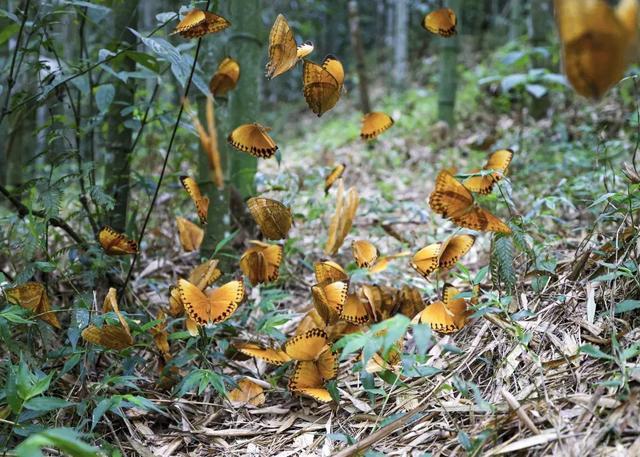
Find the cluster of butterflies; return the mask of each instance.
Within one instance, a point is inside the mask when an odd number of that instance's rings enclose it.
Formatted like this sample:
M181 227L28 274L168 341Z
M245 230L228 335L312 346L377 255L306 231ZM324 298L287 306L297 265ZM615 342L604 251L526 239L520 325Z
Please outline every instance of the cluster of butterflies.
M289 384L290 391L326 402L332 400L325 383L337 377L337 359L331 344L342 336L401 313L443 334L461 330L470 315L468 305L476 300L461 298L459 289L445 283L441 299L425 306L419 289L406 285L399 289L372 284L352 285L348 274L338 263L324 259L314 265L316 283L310 289L314 306L301 321L294 335L280 347L267 347L251 342L238 343L235 348L246 356L258 358L275 365L294 362ZM243 277L231 280L218 287L211 287L222 275L217 260L213 259L196 266L186 279L181 278L169 290L169 308L158 313L159 323L150 330L161 356L162 367L172 359L167 330L166 313L174 317L185 316L185 326L192 335L198 335L199 327L221 323L230 318L246 297ZM492 154L482 170L475 170L459 183L452 170L440 172L429 200L432 209L458 226L478 231L510 233L510 229L504 222L476 203L472 193L488 194L507 171L513 155L511 150L499 150ZM320 115L335 105L340 93L344 75L339 61L330 55L321 66L305 60L305 97L316 114ZM338 182L335 212L330 222L325 255L336 255L349 233L358 208L359 196L354 187L345 192L342 179L346 166L339 163L325 179L325 195ZM431 244L419 250L411 257L410 264L425 279L435 272L445 273L469 252L476 238L467 234L456 234L441 242ZM88 342L121 351L135 343L127 321L119 311L115 289L109 289L102 308L104 322L102 326L91 324L82 331L82 337ZM277 281L283 257L281 244L252 240L239 261L240 270L252 286ZM273 78L290 69L314 49L309 42L297 47L284 16L279 15L271 31L267 76ZM292 210L278 200L257 195L247 201L248 210L258 226L265 241L286 240L293 221ZM260 124L249 124L232 131L228 141L235 147L258 157L271 157L278 148ZM8 295L12 301L30 309L56 328L61 327L50 307L44 286L38 283L27 283L10 291ZM391 260L412 255L405 252L380 256L377 247L368 240L353 240L351 249L355 263L372 274L384 270ZM178 25L175 32L187 37L197 37L229 27L228 20L212 13L193 10ZM117 256L138 253L138 243L107 225L99 231L98 240L105 254ZM210 84L211 91L218 96L235 87L240 70L236 62L227 57L220 65ZM432 32L448 37L455 33L455 13L443 8L426 16L423 25ZM201 225L207 223L209 201L193 178L182 175L180 182L192 200ZM198 250L204 234L202 228L185 218L177 218L180 241L185 251ZM369 113L363 123L362 138L372 139L390 127L394 121L384 113ZM402 340L394 350L384 358L378 353L367 363L367 369L373 372L399 366ZM246 381L232 395L243 398L243 392L262 392L256 383ZM175 366L170 373L179 374Z

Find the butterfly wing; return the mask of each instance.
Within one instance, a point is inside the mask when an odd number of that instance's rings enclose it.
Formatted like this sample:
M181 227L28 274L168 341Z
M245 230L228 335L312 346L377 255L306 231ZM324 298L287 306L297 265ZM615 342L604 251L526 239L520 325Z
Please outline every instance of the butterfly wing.
M218 260L212 258L211 260L204 262L193 269L189 275L188 280L191 283L195 285L202 290L211 285L221 276L222 272L217 268Z
M376 247L370 242L366 240L356 240L352 242L352 250L353 256L359 268L368 268L372 266L378 257L378 251Z
M306 101L311 110L319 117L326 112L334 107L339 99L342 87L335 77L331 73L321 66L305 59L303 69L303 93ZM336 67L335 71L338 72Z
M382 112L372 112L367 114L363 117L361 131L360 135L363 140L372 140L382 133L387 130L393 125L394 121L390 116Z
M316 360L326 347L327 343L327 335L323 330L315 328L308 331L302 334L294 336L287 341L284 346L284 351L291 359L299 361L311 361Z
M266 271L264 254L260 248L251 247L240 257L240 267L244 275L248 277L253 286L266 281Z
M297 47L297 56L298 60L300 60L312 53L314 49L314 44L310 41L306 41Z
M456 298L461 292L450 284L445 284L443 291L443 301L447 309L452 316L454 323L458 329L461 329L465 324L467 316L467 301L463 298Z
M343 174L347 165L341 164L336 165L325 179L325 196L333 185Z
M348 294L341 313L340 318L345 321L355 325L361 325L369 321L369 314L365 306L356 294Z
M327 346L325 350L321 353L316 362L317 367L320 375L324 381L335 379L337 377L338 367L338 361L336 357L331 348L332 347Z
M196 207L197 213L200 219L201 223L206 224L207 222L207 218L209 202L209 197L203 196L197 183L194 179L188 176L181 176L180 180L183 186L192 200Z
M178 228L179 239L182 247L186 252L191 252L199 249L204 238L204 230L199 227L195 224L184 218L177 216L176 220Z
M234 148L247 153L255 157L262 158L271 158L276 152L278 147L271 137L267 134L267 129L259 124L245 124L238 127L229 134L228 141Z
M448 313L444 303L441 301L436 301L427 306L424 310L420 312L417 319L421 323L429 325L431 329L440 333L452 333L458 330L457 326L452 315Z
M226 57L220 63L216 72L211 79L209 83L209 88L212 95L216 97L222 97L235 88L240 76L240 67L237 61L236 61L230 57Z
M446 218L455 217L466 212L473 204L474 200L472 194L448 172L443 170L437 175L435 189L429 197L429 203L432 210Z
M266 282L273 282L278 278L279 274L279 270L282 259L283 251L282 247L278 245L270 245L263 249L263 254L265 261L265 274Z
M104 324L101 328L91 324L84 329L81 333L82 338L86 341L90 343L102 346L109 349L122 350L127 348L133 345L133 339L130 333L125 330L121 325Z
M304 361L296 364L294 372L289 382L289 389L294 393L308 396L322 402L330 402L331 398L330 394L323 386L323 380L318 367L316 363L311 361Z
M231 25L229 21L223 17L215 14L197 9L193 9L182 19L172 34L178 33L183 37L188 38L201 37L207 34L216 33L223 30Z
M450 37L456 34L457 18L455 12L448 8L442 8L427 14L423 19L422 26L430 32L445 37Z
M249 343L245 343L235 347L240 351L240 352L248 356L258 358L264 360L269 363L275 365L281 365L291 360L291 358L282 350L270 348L263 348L257 344Z
M506 172L513 156L513 151L508 149L504 149L493 152L484 166L482 170L495 170L495 172L488 175L478 176L472 176L464 180L463 184L468 190L482 194L487 194L491 192L493 188L493 184L501 179Z
M321 283L337 281L348 281L348 276L345 270L338 264L332 261L324 260L325 261L318 262L314 264L314 270L316 279L318 283Z
M138 248L137 243L121 233L108 226L103 226L98 233L98 240L106 254L115 256L116 255L121 255L134 254L138 252Z
M244 298L244 286L242 281L236 280L227 283L220 287L210 292L208 299L210 304L209 313L209 323L213 324L222 322L228 319L235 311ZM185 302L185 307L188 308Z
M6 290L6 293L8 301L29 310L36 315L40 319L46 322L56 328L60 329L61 325L55 313L51 311L51 305L44 284L36 282L27 282L17 287Z
M451 269L471 248L475 241L475 237L470 235L456 235L458 236L453 236L444 242L438 260L438 267L443 270Z
M419 250L412 258L410 264L416 271L426 279L428 276L438 268L438 261L443 243L433 243Z
M267 239L274 240L285 239L292 225L291 210L278 201L262 197L252 197L247 202L248 208L255 221L259 226L262 233Z
M279 13L272 27L269 37L269 61L266 67L266 77L272 79L294 67L298 60L298 51L295 40L294 34L285 17Z
M458 226L478 231L485 231L502 233L507 235L512 233L512 230L502 220L495 216L487 210L476 206L464 214L457 217L452 217L451 220Z
M189 317L199 325L206 325L210 322L211 306L209 298L197 287L191 283L181 278L178 282L178 291L186 312Z

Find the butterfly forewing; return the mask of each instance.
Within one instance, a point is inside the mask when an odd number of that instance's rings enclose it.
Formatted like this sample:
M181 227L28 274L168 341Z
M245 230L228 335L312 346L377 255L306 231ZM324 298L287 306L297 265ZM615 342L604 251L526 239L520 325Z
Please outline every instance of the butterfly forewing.
M475 237L468 235L456 235L458 236L453 236L444 242L438 260L438 267L444 270L449 269L455 265L465 254L469 252L475 241Z
M367 114L363 117L361 131L360 135L362 139L369 140L375 139L379 135L390 128L393 125L394 121L390 116L382 112L372 112Z
M327 402L331 402L331 397L328 391L323 387L324 383L318 367L316 363L311 361L304 361L297 364L293 374L289 382L289 387L292 392L312 397L318 401Z
M181 20L172 34L179 34L183 37L188 38L201 37L207 34L216 33L223 30L231 25L229 21L223 17L215 14L197 9L193 9Z
M339 82L333 74L322 66L305 59L303 69L303 94L308 105L315 114L320 116L335 106L340 97L342 89L342 82ZM339 69L332 59L329 63L329 67L340 77ZM344 78L344 72L341 77Z
M271 158L276 152L278 147L271 137L267 134L267 128L257 123L245 124L238 127L229 134L228 141L234 148L247 153L255 157L262 158Z
M411 266L421 275L426 278L433 272L438 269L438 261L443 243L433 243L419 250L411 259Z
M333 168L329 174L325 179L325 196L333 185L343 174L347 166L343 164L338 164Z
M325 348L327 344L327 335L322 329L312 329L304 333L291 338L284 344L284 350L291 359L302 361L316 360Z
M353 256L359 268L368 268L372 266L378 257L378 251L376 247L370 242L366 240L356 240L352 242L352 250Z
M339 317L345 321L355 325L361 325L369 321L369 313L363 302L358 297L356 294L348 294Z
M211 324L222 322L229 318L235 311L244 298L244 286L242 281L237 280L228 282L219 288L215 289L210 293L208 298L210 303L209 320Z
M237 348L240 352L246 355L264 360L269 363L275 365L281 365L291 360L291 358L282 350L270 348L263 348L257 344L249 343L245 343L237 346Z
M290 27L285 17L279 13L272 27L269 37L269 61L266 67L266 77L272 79L294 67L298 60L298 52L293 31Z
M262 233L267 239L277 240L286 238L292 224L291 210L278 201L262 197L252 197L247 202L248 208L255 221L259 226Z
M137 243L123 234L108 226L103 226L98 233L98 240L106 254L111 255L121 255L134 254L138 252L138 248Z
M226 57L221 62L218 67L216 72L211 79L209 83L209 88L212 95L216 97L222 97L235 88L240 76L240 67L237 61L236 61L230 57Z
M180 180L183 186L192 200L196 207L197 213L202 223L205 224L207 223L207 218L209 202L209 198L207 196L203 196L197 183L194 179L188 176L181 176Z
M338 264L332 261L326 260L314 264L315 277L318 283L332 282L337 281L348 281L348 276L345 270Z
M448 8L442 8L427 14L424 18L422 24L423 27L430 32L445 37L450 37L456 34L457 18L455 12Z

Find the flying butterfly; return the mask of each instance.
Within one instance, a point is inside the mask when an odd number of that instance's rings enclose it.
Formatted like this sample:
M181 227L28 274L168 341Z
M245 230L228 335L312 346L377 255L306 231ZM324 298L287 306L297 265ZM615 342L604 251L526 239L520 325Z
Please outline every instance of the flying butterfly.
M209 204L209 196L203 196L197 183L194 179L188 176L181 176L180 181L183 186L195 205L199 217L202 224L206 224Z
M137 243L122 233L119 232L109 226L103 226L98 233L98 240L106 254L114 256L119 255L137 254L138 250L138 246Z
M192 222L184 218L177 216L176 221L178 228L179 239L182 247L186 253L198 250L204 238L204 230Z
M359 268L368 268L372 266L375 262L378 257L378 251L374 244L366 240L354 240L351 245L353 256Z
M465 255L469 252L475 241L475 237L470 235L456 235L449 237L446 241L431 244L419 250L412 258L410 264L416 271L426 279L430 274L437 270L443 271L451 268Z
M343 174L346 168L346 164L337 164L330 172L325 179L325 186L324 188L325 192L325 196L329 190L333 185Z
M16 287L6 290L7 299L10 303L18 305L29 310L40 319L46 322L55 328L60 329L61 325L55 313L51 311L51 305L44 284L37 282L27 282Z
M206 295L195 285L183 279L180 279L178 285L180 296L188 316L199 325L208 325L222 322L229 318L235 311L244 298L244 287L242 281L236 280L227 283L218 288L214 289Z
M279 201L263 197L252 197L247 202L249 210L253 218L260 228L261 233L268 239L273 240L278 240L286 238L292 224L292 217L291 210L284 205Z
M318 283L332 282L337 281L348 281L349 278L345 270L338 264L332 261L328 260L324 260L314 264L314 269L315 277Z
M455 297L459 295L459 290L447 283L443 289L443 301L438 300L429 305L417 315L415 316L414 321L420 323L427 324L435 331L446 334L455 332L463 328L466 322L468 315L466 299Z
M360 135L363 140L370 140L374 139L379 135L390 128L394 124L394 120L388 115L382 112L370 112L363 117L361 131Z
M638 9L637 0L621 0L615 10L604 0L554 0L555 9L562 49L563 68L571 85L578 94L593 99L599 99L623 77L635 42L638 24Z
M254 343L244 343L236 345L236 349L247 356L261 359L273 365L281 365L287 362L291 361L291 357L284 351L280 349L266 348Z
M230 133L227 139L230 144L235 148L240 151L248 153L253 156L259 158L270 158L275 155L278 147L271 137L267 133L270 129L257 123L245 124L238 127Z
M344 70L340 61L332 55L328 55L324 60L323 64L319 65L308 60L304 60L303 73L303 93L306 101L311 110L319 117L334 107L339 99L343 90L344 76Z
M441 170L436 179L435 189L429 197L429 204L432 210L446 218L448 218L456 225L478 231L489 231L510 234L511 230L504 222L485 209L478 206L475 202L472 194L449 173Z
M198 9L193 9L186 14L176 27L176 29L170 35L179 34L183 37L188 38L201 37L207 34L216 33L229 27L231 23L223 17L216 14Z
M88 325L81 333L82 338L86 341L90 343L102 346L109 349L120 350L126 349L134 344L134 340L131 334L129 326L119 310L117 302L116 291L114 288L110 288L104 300L102 309L103 313L114 312L120 324L112 324L106 323L99 327L93 324Z
M486 163L481 169L493 171L490 174L474 176L470 176L463 181L463 185L472 192L476 192L482 194L489 194L492 190L495 183L501 180L506 173L513 156L513 151L509 149L502 149L492 153Z
M282 259L283 250L281 246L277 245L270 245L259 241L253 240L250 247L244 252L240 259L240 268L254 286L260 283L273 282L278 278L280 264Z
M232 58L227 56L220 62L216 71L209 83L209 88L212 95L216 97L224 97L227 93L235 88L238 82L240 75L240 67L237 61Z
M455 12L449 8L442 8L428 13L423 19L422 24L423 28L432 33L444 37L449 37L454 36L457 32L456 28L457 24L457 18Z
M356 189L352 186L348 191L345 198L344 185L340 180L336 196L336 208L334 213L331 218L328 230L328 234L324 252L328 255L335 255L343 243L352 226L359 204L359 195Z
M284 16L279 13L271 29L269 37L269 61L266 66L266 78L272 79L284 73L294 67L298 61L312 52L314 48L312 42L306 42L299 46L297 46L293 32Z

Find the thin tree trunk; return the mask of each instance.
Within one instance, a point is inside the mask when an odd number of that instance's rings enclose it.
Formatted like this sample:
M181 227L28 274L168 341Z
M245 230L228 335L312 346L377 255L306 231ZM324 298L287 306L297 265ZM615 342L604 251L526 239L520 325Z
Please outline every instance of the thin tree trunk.
M540 47L546 44L547 33L549 24L548 18L552 17L550 13L551 9L550 3L544 0L538 0L531 3L528 28L530 44L534 47ZM533 99L531 107L531 114L533 118L540 119L545 116L550 103L549 94L547 93L541 97ZM533 63L535 67L539 68L548 66L548 61L537 52L533 58Z
M518 38L522 33L522 23L523 5L522 0L511 0L510 7L511 8L510 13L509 40L514 40ZM532 3L536 3L542 0L536 0Z
M358 5L358 0L350 0L348 4L349 18L350 36L352 48L354 52L356 60L356 66L358 77L358 84L360 100L360 108L364 114L371 112L370 99L369 97L365 58L360 31Z
M394 85L398 88L404 87L406 83L407 75L408 45L408 25L409 17L407 0L396 0L395 6L395 32L394 55Z
M108 112L109 121L108 140L112 160L105 165L110 168L105 174L108 192L114 197L115 205L108 217L108 223L117 230L124 231L126 227L130 185L130 173L132 146L132 131L127 125L132 117L132 112L123 114L123 107L134 106L135 87L134 80L129 80L127 84L115 78L112 82L115 89L114 97ZM115 40L126 46L135 42L134 38L128 27L137 28L137 1L114 0L113 4ZM135 71L135 62L129 59L123 59L115 71Z
M457 59L459 51L459 34L449 38L439 38L440 42L440 72L438 102L438 114L439 120L446 122L450 127L454 127L454 116L457 85ZM450 0L449 5L454 11L459 12L458 21L461 21L463 0Z

